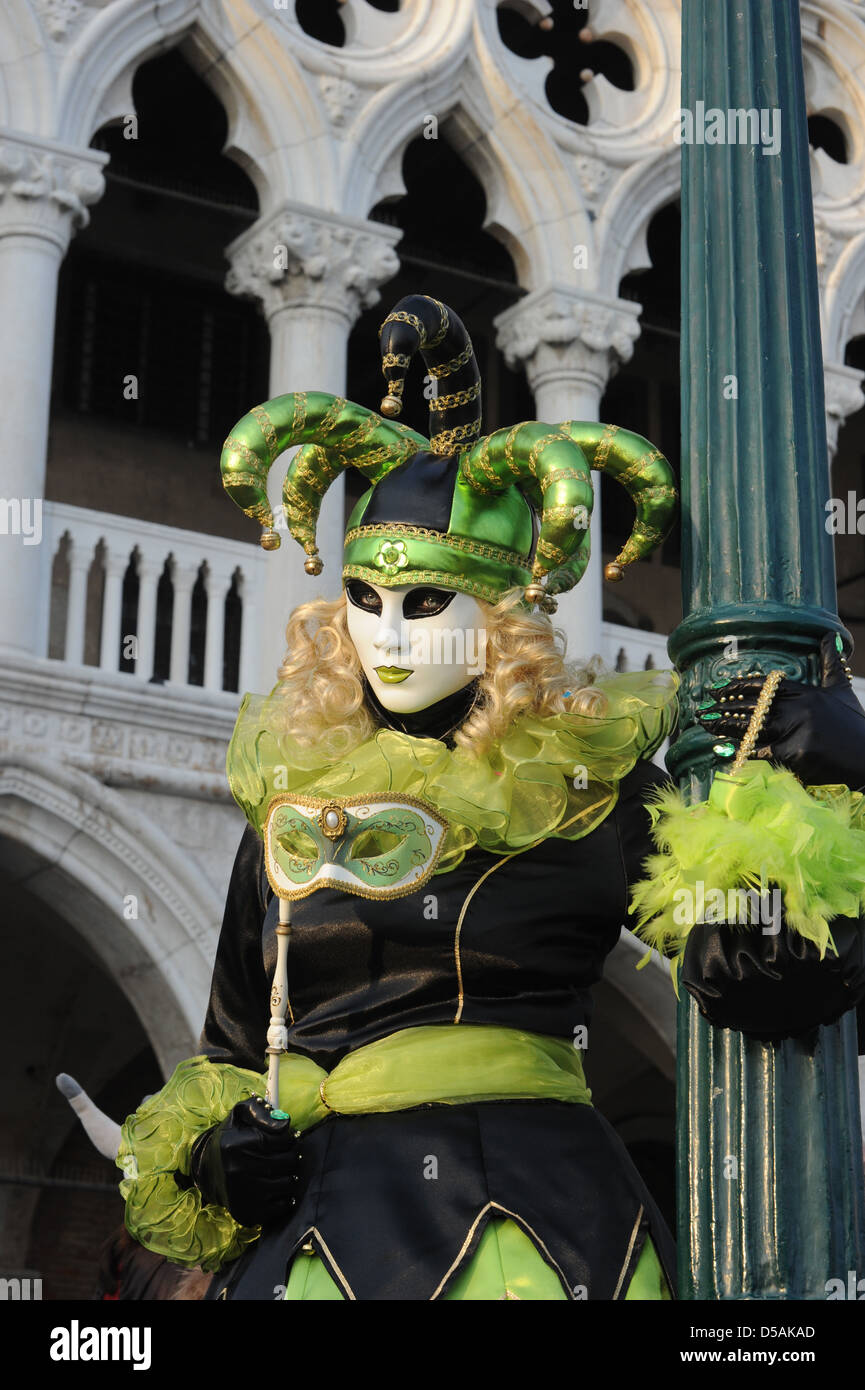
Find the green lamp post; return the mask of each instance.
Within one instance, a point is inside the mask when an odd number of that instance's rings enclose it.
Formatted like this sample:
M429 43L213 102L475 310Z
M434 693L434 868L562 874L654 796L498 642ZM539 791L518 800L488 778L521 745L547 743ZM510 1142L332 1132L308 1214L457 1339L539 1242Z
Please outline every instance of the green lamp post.
M695 708L709 683L732 673L780 668L795 679L816 682L818 641L828 629L847 635L836 617L833 549L825 527L828 475L816 265L798 4L785 0L683 0L683 159L682 452L684 620L670 638L669 653L682 675L682 731L668 763L690 796L704 797L725 750L695 724ZM828 1280L865 1275L865 1207L853 1014L809 1039L767 1046L705 1023L687 994L679 1007L678 1139L680 1292L690 1299L823 1299Z

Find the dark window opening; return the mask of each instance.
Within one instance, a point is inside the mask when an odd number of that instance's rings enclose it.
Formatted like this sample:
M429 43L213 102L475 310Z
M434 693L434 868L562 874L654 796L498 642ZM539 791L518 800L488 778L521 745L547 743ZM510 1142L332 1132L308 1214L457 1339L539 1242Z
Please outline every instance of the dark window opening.
M124 575L122 589L120 646L118 670L133 674L136 670L135 653L137 646L139 590L140 587L135 554L132 554ZM151 673L147 672L145 678L149 678Z
M61 660L72 657L66 650L66 642L70 573L70 557L71 539L67 530L60 539L57 549L52 561L51 588L51 602L49 626L49 643L48 654L50 658Z
M222 682L222 689L235 692L239 691L240 673L240 658L242 615L242 602L239 589L238 575L236 571L225 600L224 637Z
M619 288L620 296L642 304L641 332L632 357L609 382L601 404L601 417L647 437L667 457L678 479L680 475L680 261L681 215L678 201L659 210L652 219L647 232L647 246L652 268L625 276ZM605 546L618 548L630 533L634 516L633 504L622 487L604 477L602 481L602 505ZM678 520L661 551L663 564L680 565L681 535Z
M170 679L171 640L174 598L174 588L167 560L158 582L157 591L154 664L153 679L160 682Z
M267 325L251 306L219 289L151 268L132 268L120 261L71 251L64 267L58 304L58 349L55 357L54 408L139 429L163 430L191 448L218 445L253 401L265 398L269 352Z
M106 549L104 540L100 540L96 545L88 574L87 586L83 662L87 665L96 666L100 665L103 615L106 577Z
M501 241L484 230L487 209L485 192L478 178L452 147L445 135L439 129L433 139L419 134L406 148L402 167L407 193L401 198L380 203L371 211L370 218L403 228L404 235L398 246L398 255L412 257L420 270L424 260L432 271L451 269L477 278L513 286L512 299L520 294L512 257Z
M191 603L190 643L188 674L188 685L204 686L204 669L206 638L207 604L208 602L206 586L202 566L199 570L192 592Z
M111 159L106 171L108 180L123 178L158 189L189 195L255 213L259 203L253 183L239 165L222 154L228 135L228 119L219 99L176 48L141 65L134 76L132 88L135 121L129 117L98 130L90 145L109 154Z
M226 113L217 98L177 49L142 64L133 80L134 114L97 132L92 144L109 153L106 194L94 209L91 223L76 236L61 269L58 297L53 402L55 410L89 416L136 430L159 430L189 448L208 448L220 443L235 420L266 394L270 335L257 305L226 292L224 248L257 217L258 197L248 174L221 153L229 132Z
M257 401L268 399L270 338L258 303L227 292L225 248L257 218L258 196L245 171L221 153L229 130L226 114L216 97L176 49L141 65L133 81L134 113L99 131L92 143L110 154L105 195L93 209L90 224L76 234L59 276L46 495L54 500L237 538L247 535L246 522L217 489L219 447L233 424Z
M846 625L865 624L865 540L859 530L861 519L858 512L858 501L865 496L865 404L844 419L839 431L837 449L832 462L832 495L844 502L843 529L832 537L835 551L839 615ZM857 336L849 341L845 349L844 362L848 366L865 372L865 336ZM854 627L855 649L862 649L861 627ZM861 675L861 669L856 671L858 651L854 649L854 670ZM849 493L852 489L854 494L852 516Z
M608 41L593 41L588 23L588 9L575 9L573 0L552 0L551 26L531 21L518 5L500 4L497 11L499 32L505 46L520 57L531 59L548 56L554 64L545 84L546 96L552 109L567 119L585 125L589 119L589 108L581 89L583 69L603 74L611 84L624 90L634 90L634 76L631 60L621 47Z
M346 41L346 30L340 14L341 5L338 0L296 0L295 12L299 24L309 36L321 42L332 46L343 47Z
M821 149L836 163L844 164L848 162L847 140L841 127L833 118L820 114L808 117L809 144L816 150Z
M846 365L865 371L865 336L857 336L849 341L845 350L845 354L844 361Z

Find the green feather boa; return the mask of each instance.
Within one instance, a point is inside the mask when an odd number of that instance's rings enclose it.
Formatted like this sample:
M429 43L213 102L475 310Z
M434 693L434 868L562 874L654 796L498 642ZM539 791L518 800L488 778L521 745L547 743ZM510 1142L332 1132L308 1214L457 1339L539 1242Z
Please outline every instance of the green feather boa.
M737 775L717 774L706 801L688 805L677 789L660 789L650 806L654 840L660 852L645 861L646 878L634 886L630 905L637 918L636 935L665 955L681 957L690 930L698 921L729 920L729 913L711 914L706 905L736 890L781 890L786 926L817 945L822 959L828 947L835 951L829 924L836 916L857 917L865 910L865 797L842 786L805 788L790 771L753 759Z

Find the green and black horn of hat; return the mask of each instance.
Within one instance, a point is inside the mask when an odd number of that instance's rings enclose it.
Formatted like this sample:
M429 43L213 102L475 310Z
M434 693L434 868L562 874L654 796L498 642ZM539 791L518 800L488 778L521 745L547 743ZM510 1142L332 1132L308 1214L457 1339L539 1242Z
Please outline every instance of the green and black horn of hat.
M441 455L451 455L479 440L481 430L481 381L473 346L463 323L456 314L438 301L426 296L408 296L385 320L380 331L382 366L388 389L380 408L383 415L392 418L401 414L406 372L415 353L420 352L426 365L429 390L429 431L431 452Z
M481 383L471 341L458 315L428 295L403 298L381 327L381 362L388 390L378 414L338 396L315 392L289 393L254 408L233 428L220 458L223 483L237 506L262 525L261 545L270 550L281 544L266 493L270 466L287 447L302 445L288 467L282 493L287 528L306 553L305 569L315 575L323 569L316 543L316 526L324 492L346 467L358 468L371 485L354 510L346 531L343 575L384 586L427 584L456 589L493 603L514 586L522 587L526 601L554 610L553 595L571 589L584 574L589 558L589 523L593 501L591 470L604 472L624 486L634 502L637 516L629 539L605 572L608 579L620 579L627 565L649 554L669 534L678 500L672 471L664 456L642 437L612 425L572 420L556 424L525 422L481 437ZM431 386L429 439L395 420L402 407L406 373L416 352L422 356ZM532 513L540 524L535 545Z

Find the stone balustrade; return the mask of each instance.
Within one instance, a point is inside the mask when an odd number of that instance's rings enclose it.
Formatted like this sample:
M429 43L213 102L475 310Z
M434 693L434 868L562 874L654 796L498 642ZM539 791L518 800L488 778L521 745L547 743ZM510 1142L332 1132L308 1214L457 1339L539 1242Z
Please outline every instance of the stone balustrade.
M264 555L256 545L54 502L44 503L43 562L52 570L50 623L46 655L77 665L99 666L103 671L125 671L145 681L157 680L215 690L255 689L257 627L254 608L263 582Z

